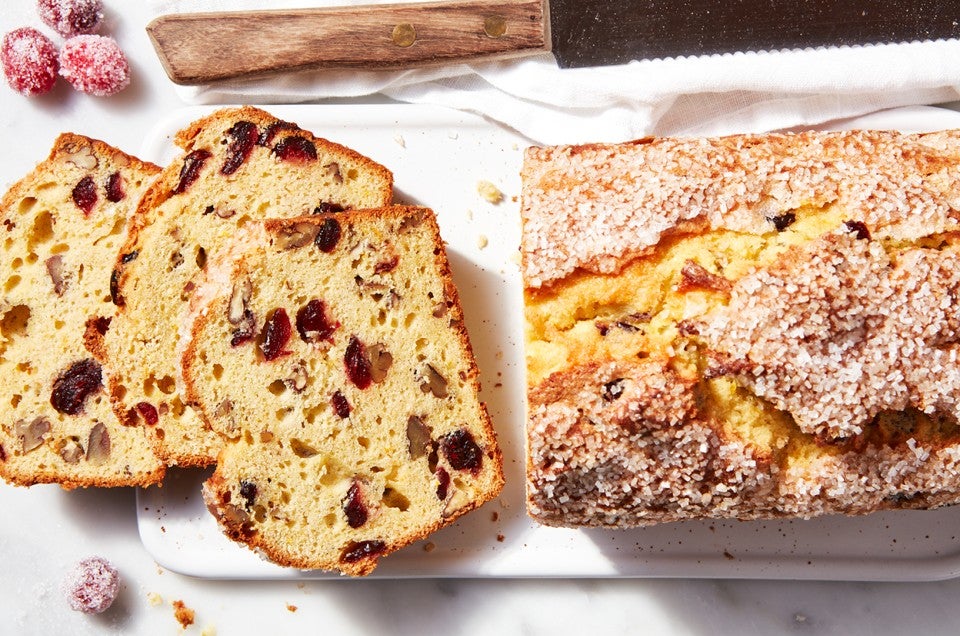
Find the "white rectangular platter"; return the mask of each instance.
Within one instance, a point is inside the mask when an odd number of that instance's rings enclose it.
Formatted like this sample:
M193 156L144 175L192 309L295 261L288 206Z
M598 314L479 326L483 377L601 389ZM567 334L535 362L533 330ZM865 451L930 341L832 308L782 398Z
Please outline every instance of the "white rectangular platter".
M468 114L421 105L353 105L270 106L266 109L323 137L349 145L394 171L398 202L430 206L437 212L481 373L484 396L503 447L507 482L503 496L430 537L385 558L372 577L696 577L852 580L932 580L960 576L960 506L933 511L890 512L867 516L757 522L718 521L686 522L624 531L556 529L538 526L526 516L524 506L524 394L522 292L518 263L520 168L526 140L496 125ZM205 471L171 470L163 487L139 490L137 511L141 541L161 566L190 576L226 579L285 579L333 577L330 573L301 571L275 566L222 536L199 496ZM836 127L883 128L916 131L960 127L960 113L946 109L912 108L839 123ZM172 134L211 109L183 110L158 123L147 140L141 156L162 165L175 155ZM478 194L477 183L483 180L495 184L506 196L495 206Z

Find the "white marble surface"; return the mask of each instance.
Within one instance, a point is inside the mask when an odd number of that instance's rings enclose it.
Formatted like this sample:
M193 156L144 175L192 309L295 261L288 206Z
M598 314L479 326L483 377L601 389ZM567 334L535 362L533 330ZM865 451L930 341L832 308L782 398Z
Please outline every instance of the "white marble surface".
M960 623L960 580L925 583L836 583L769 581L641 579L543 580L399 580L276 582L223 582L188 578L159 568L142 546L137 533L134 491L128 490L66 492L50 485L25 489L0 485L0 634L174 634L181 631L169 603L178 599L196 611L196 623L186 631L194 634L211 627L218 634L264 633L328 633L340 636L373 633L480 634L633 633L656 634L851 634L954 633ZM134 69L134 82L124 94L100 100L70 91L63 83L50 95L30 101L0 86L0 186L5 188L46 155L57 132L69 130L99 138L136 153L145 133L160 117L182 106L153 54L143 28L148 16L139 2L106 2L109 15L107 27L128 53ZM70 611L58 585L71 564L89 554L100 554L118 565L125 582L119 602L105 614L94 618ZM0 32L37 21L32 14L33 0L8 0L0 11ZM890 579L899 577L897 562L890 562ZM147 600L158 595L163 599L158 605Z

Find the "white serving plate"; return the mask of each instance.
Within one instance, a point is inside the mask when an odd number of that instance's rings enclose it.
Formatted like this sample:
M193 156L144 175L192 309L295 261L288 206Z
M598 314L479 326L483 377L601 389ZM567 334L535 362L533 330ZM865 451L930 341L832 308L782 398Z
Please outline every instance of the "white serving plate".
M960 576L960 506L933 511L896 511L861 517L826 517L812 520L683 522L623 531L557 529L538 526L526 516L524 506L524 397L522 295L518 263L520 170L525 139L476 116L433 107L392 104L384 105L267 106L272 113L330 139L346 144L393 169L399 201L429 206L437 212L481 373L483 392L503 448L507 481L503 496L429 538L384 558L372 577L700 577L853 580L933 580ZM270 564L251 551L224 538L202 503L199 487L207 471L171 470L163 487L139 490L137 509L139 531L145 547L162 567L191 576L231 579L286 579L335 577L329 573L299 571ZM933 108L908 108L837 123L834 128L882 128L915 131L960 127L960 112ZM142 150L143 158L164 164L177 153L170 140L176 131L211 109L194 107L158 123ZM487 202L476 192L478 180L492 181L506 196L499 206Z

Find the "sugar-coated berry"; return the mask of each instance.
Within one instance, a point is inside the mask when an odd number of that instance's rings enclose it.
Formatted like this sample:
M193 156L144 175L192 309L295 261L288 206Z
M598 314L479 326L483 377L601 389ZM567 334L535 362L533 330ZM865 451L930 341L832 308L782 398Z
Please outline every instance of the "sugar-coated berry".
M60 73L75 89L97 96L105 96L113 94L125 88L130 83L130 68L125 56L116 41L108 37L96 35L80 35L67 40L60 51Z
M103 8L101 0L38 0L37 7L38 13L43 22L65 38L83 34L92 34L98 32L103 20Z
M55 84L59 67L58 52L52 41L34 28L24 27L5 34L0 51L0 58L7 81L11 88L26 96L40 95L50 91Z
M106 560L100 557L90 557L80 561L69 574L64 583L64 589L72 610L90 614L103 612L109 608L117 597L119 586L119 575L117 570Z

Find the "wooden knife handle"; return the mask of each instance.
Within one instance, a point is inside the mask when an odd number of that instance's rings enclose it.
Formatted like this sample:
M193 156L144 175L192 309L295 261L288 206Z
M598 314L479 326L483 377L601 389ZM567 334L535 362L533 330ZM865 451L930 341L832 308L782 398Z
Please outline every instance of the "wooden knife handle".
M198 84L218 80L257 76L284 71L325 68L358 68L379 69L411 67L506 56L549 50L549 37L545 31L544 0L461 1L338 7L314 9L178 14L157 17L146 28L170 80L180 84Z

